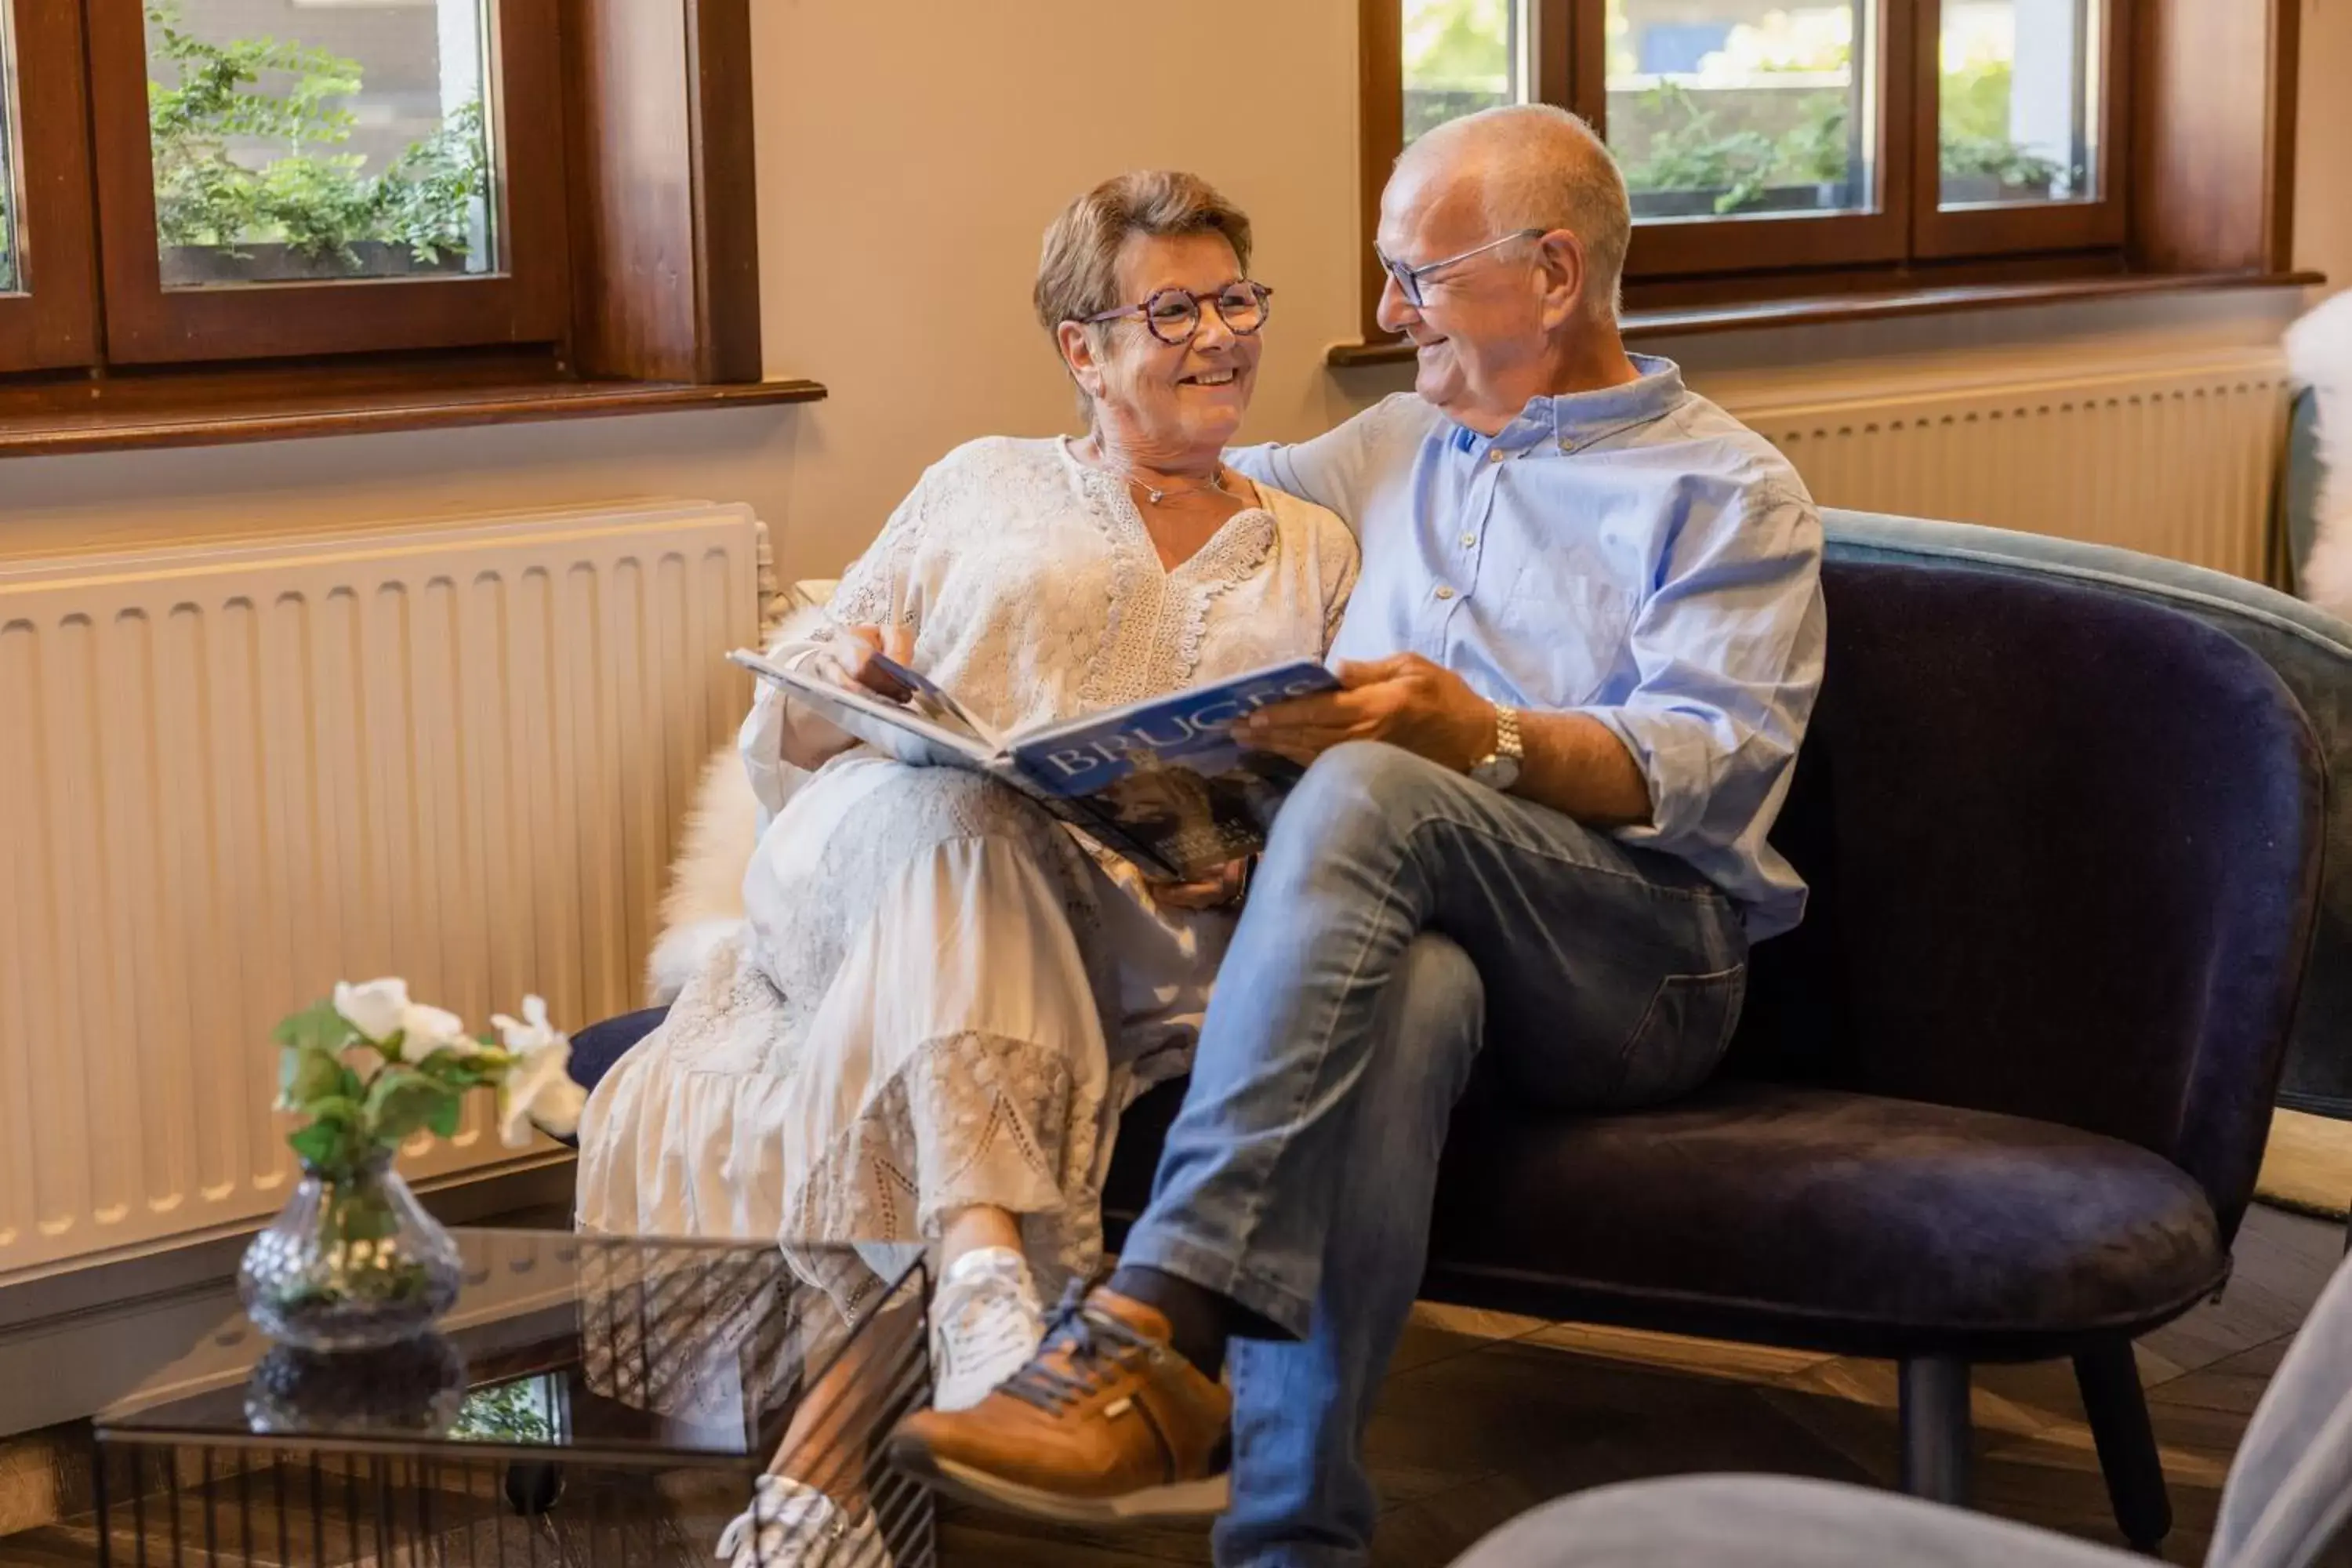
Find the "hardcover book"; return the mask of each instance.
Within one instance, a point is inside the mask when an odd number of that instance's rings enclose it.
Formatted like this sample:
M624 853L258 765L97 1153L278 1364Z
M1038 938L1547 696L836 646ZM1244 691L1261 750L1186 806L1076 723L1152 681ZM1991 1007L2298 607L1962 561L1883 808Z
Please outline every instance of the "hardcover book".
M1260 849L1281 801L1302 772L1298 765L1270 752L1244 749L1232 738L1234 721L1260 707L1339 689L1328 668L1307 659L1281 664L1136 704L1009 736L996 734L929 679L893 660L877 662L911 694L905 703L836 679L829 668L785 668L751 651L730 654L732 661L776 685L849 734L909 765L958 767L996 778L1158 879L1193 880L1213 877L1225 863Z

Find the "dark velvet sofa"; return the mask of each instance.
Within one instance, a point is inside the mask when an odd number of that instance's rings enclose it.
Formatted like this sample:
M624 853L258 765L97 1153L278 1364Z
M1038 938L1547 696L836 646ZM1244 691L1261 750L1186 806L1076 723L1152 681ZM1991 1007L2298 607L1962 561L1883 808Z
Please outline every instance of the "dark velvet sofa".
M1545 1316L1889 1358L1900 1363L1906 1488L1955 1502L1967 1497L1971 1363L2072 1356L2126 1537L2150 1547L2169 1529L2168 1507L2130 1343L2224 1286L2231 1244L2254 1179L2308 955L2322 877L2325 764L2303 710L2263 658L2213 626L2109 589L1969 565L1836 555L1826 570L1831 639L1825 689L1775 837L1814 889L1805 925L1755 952L1748 1014L1719 1079L1686 1102L1628 1117L1530 1116L1501 1080L1478 1079L1458 1114L1437 1201L1428 1296ZM1138 1104L1124 1123L1109 1194L1115 1220L1139 1208L1176 1089ZM659 1016L648 1012L583 1032L577 1070L589 1079Z

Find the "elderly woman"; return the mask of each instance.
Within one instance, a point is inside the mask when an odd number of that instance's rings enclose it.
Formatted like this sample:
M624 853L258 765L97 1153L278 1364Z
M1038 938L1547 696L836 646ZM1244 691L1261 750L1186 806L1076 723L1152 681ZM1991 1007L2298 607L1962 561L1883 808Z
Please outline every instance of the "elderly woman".
M875 754L769 689L755 702L741 743L764 823L744 887L746 922L688 984L667 1020L604 1078L583 1117L579 1206L583 1225L619 1232L748 1235L862 1244L857 1254L792 1254L853 1315L875 1303L904 1247L935 1247L940 1287L932 1315L937 1403L967 1406L1024 1363L1043 1336L1040 1294L1093 1268L1101 1250L1098 1195L1117 1112L1146 1086L1183 1070L1239 897L1238 868L1212 883L1157 888L1004 788L960 771L910 768ZM1247 218L1195 176L1150 172L1112 179L1073 203L1047 230L1034 301L1080 395L1089 427L1082 438L974 440L930 468L843 581L830 609L838 635L779 645L776 658L831 660L844 678L890 689L866 659L873 649L905 657L1003 731L1058 721L1327 648L1357 571L1354 542L1338 517L1223 467L1255 387L1270 291L1250 279ZM840 1528L839 1510L807 1494L808 1529Z

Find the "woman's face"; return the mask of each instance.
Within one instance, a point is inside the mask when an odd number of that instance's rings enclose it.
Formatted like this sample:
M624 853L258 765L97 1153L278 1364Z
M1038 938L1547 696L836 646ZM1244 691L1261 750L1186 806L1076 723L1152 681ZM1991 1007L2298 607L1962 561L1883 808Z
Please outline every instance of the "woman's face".
M1219 290L1243 280L1243 271L1227 239L1216 233L1173 237L1129 235L1118 259L1119 305L1139 304L1162 289L1184 289L1202 297L1199 329L1188 343L1170 344L1155 337L1139 316L1122 317L1089 332L1065 326L1062 340L1080 384L1094 400L1097 430L1139 459L1201 460L1222 450L1237 434L1251 397L1262 348L1261 335L1232 332L1211 302Z

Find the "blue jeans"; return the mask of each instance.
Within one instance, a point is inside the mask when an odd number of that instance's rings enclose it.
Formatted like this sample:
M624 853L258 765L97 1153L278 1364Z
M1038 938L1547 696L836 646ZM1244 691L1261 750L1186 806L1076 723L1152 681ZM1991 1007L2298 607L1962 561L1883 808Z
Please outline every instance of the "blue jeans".
M1746 982L1746 939L1737 907L1683 862L1612 838L1390 746L1354 742L1319 758L1282 809L1213 995L1184 1108L1169 1134L1150 1206L1120 1256L1221 1293L1255 1318L1258 1335L1235 1341L1235 1500L1218 1530L1217 1562L1234 1568L1321 1568L1366 1561L1376 1501L1360 1463L1361 1429L1423 1272L1432 1199L1446 1125L1482 1046L1516 1098L1547 1109L1626 1109L1686 1093L1713 1071L1736 1022Z

